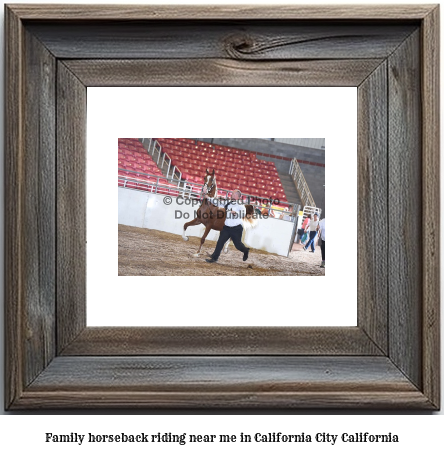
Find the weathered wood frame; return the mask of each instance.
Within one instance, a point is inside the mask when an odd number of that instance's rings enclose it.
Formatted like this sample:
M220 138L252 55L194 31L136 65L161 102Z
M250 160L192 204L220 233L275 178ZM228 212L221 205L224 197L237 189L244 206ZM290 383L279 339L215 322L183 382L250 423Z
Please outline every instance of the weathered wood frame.
M229 407L408 408L439 409L439 374L439 11L437 5L381 6L179 7L158 6L8 5L6 14L6 409L73 407ZM359 130L358 135L358 327L344 328L96 328L85 326L85 183L86 87L120 85L271 85L296 86L349 85L358 87Z

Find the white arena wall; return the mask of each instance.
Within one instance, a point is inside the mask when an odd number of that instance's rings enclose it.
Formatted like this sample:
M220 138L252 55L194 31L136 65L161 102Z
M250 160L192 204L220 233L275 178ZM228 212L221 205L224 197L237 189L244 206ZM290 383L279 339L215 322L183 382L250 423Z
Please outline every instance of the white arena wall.
M172 201L169 206L163 202L166 195L154 194L118 187L118 224L151 229L182 235L184 223L194 219L194 214L200 205L193 206L184 204L180 204L181 200L171 196ZM270 218L259 220L255 227L245 230L243 241L247 247L258 249L287 257L294 224L290 222ZM205 229L204 225L188 227L186 236L202 237ZM206 239L217 241L220 232L211 230ZM184 214L190 215L186 220ZM183 218L178 218L181 212Z

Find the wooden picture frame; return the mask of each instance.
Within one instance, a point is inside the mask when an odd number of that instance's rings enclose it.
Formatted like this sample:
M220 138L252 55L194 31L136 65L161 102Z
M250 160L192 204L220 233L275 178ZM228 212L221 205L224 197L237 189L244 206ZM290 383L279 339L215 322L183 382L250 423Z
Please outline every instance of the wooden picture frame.
M61 408L389 408L438 410L440 406L439 323L440 280L439 241L439 7L435 5L286 6L272 7L232 6L109 6L20 4L6 6L6 370L6 409ZM358 86L358 327L342 328L247 328L102 328L86 327L85 187L86 86L120 86L125 85L206 85Z

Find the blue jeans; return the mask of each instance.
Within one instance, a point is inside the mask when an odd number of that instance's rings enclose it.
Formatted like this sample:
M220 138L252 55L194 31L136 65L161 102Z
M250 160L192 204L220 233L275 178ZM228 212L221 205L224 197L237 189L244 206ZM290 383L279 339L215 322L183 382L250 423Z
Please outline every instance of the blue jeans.
M317 232L318 231L310 231L309 240L306 244L305 249L308 250L311 245L312 252L315 252L315 247L314 240L316 236Z

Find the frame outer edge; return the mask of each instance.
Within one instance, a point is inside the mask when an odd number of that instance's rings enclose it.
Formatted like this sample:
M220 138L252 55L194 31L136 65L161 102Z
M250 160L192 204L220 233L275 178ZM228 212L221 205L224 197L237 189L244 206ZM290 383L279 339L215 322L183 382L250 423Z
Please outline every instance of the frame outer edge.
M423 306L423 392L436 407L440 408L440 249L440 222L439 218L440 196L440 135L439 131L440 119L439 107L440 103L440 75L439 68L440 36L439 27L440 13L438 4L423 21L421 29L422 65L422 126L423 134L422 141L423 157L422 155L423 168L422 172L423 190Z
M24 18L20 7L16 10L6 5L5 12L7 38L5 42L6 50L6 71L8 92L6 102L6 170L6 207L8 215L5 232L5 241L7 263L6 276L6 316L9 323L6 329L6 386L5 403L7 408L18 402L23 393L23 323L22 316L23 284L26 278L23 273L23 189L23 77L23 27L20 20ZM428 246L435 246L439 241L439 222L432 218L439 200L439 135L436 130L436 124L439 120L439 97L433 98L438 93L439 83L439 71L437 63L439 33L438 32L439 9L436 7L417 19L425 16L422 24L423 78L422 93L423 97L422 110L425 115L422 120L423 140L423 181L428 183L423 188L423 229L432 230L433 234L424 244L423 284L431 282L431 287L423 289L423 349L424 367L423 372L424 392L435 407L439 405L439 255L425 254ZM51 16L49 10L40 9L33 6L34 10L29 19L44 19L38 13L45 12ZM61 20L80 19L82 14L72 17L60 16ZM56 16L64 8L60 6L53 11ZM429 83L437 91L426 90ZM105 14L98 19L113 19Z
M422 327L423 299L422 260L424 252L422 243L423 235L423 218L420 210L423 205L422 188L423 181L422 168L422 111L421 88L421 32L420 27L388 58L388 100L389 104L388 169L389 192L387 201L390 215L387 252L389 264L388 288L389 310L388 318L389 338L389 358L422 392L424 367L422 361L423 354Z
M29 32L25 25L23 37L23 153L22 178L23 182L22 193L23 269L24 276L22 313L24 317L23 326L23 350L24 368L23 383L26 387L42 372L55 355L55 265L56 261L55 248L56 243L55 204L56 189L55 180L56 143L55 130L56 121L55 110L55 59L38 39Z
M346 408L378 407L395 408L401 407L431 409L430 403L389 359L381 356L323 356L319 357L307 356L276 357L271 360L266 356L195 356L179 357L175 356L121 357L117 356L85 357L57 357L26 391L16 408L57 407L137 407L184 408L207 407L243 408L247 407Z
M261 6L255 5L205 5L201 6L191 5L72 5L65 4L45 5L10 4L9 6L21 19L32 20L127 20L131 19L144 20L198 20L207 19L211 20L240 19L244 20L257 19L344 20L387 20L391 19L400 20L422 20L436 6L431 4L425 5L376 5L346 5L281 5L277 7L268 5Z
M22 269L22 212L23 208L22 199L22 190L23 130L23 26L17 15L5 5L5 96L5 213L9 216L5 218L5 368L5 397L4 401L5 409L9 409L20 397L23 393L22 308L23 292Z

